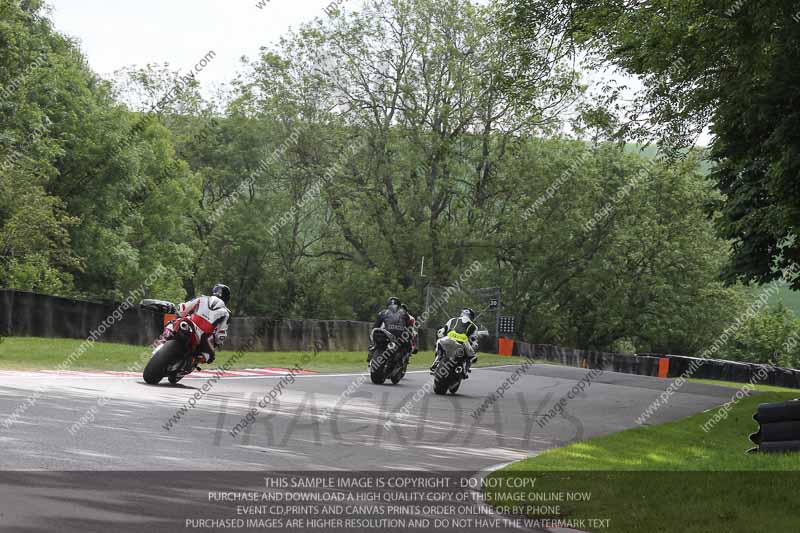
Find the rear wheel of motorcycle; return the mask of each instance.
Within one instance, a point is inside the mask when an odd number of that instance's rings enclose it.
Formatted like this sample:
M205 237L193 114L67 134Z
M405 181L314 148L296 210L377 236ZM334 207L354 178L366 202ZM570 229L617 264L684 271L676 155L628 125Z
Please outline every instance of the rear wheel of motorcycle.
M166 342L163 346L150 360L147 364L143 372L143 379L148 384L154 385L159 383L167 374L167 367L182 355L183 348L178 340L174 339Z
M173 384L173 385L178 383L182 378L183 377L178 376L177 372L172 372L167 375L169 383Z
M459 389L460 385L460 381L454 385L454 386L449 389L449 392L452 394L456 394Z
M391 378L392 384L396 384L404 378L407 372L409 362L411 354L407 354L403 364L402 370L398 373L396 377Z
M434 390L435 394L440 395L445 395L448 389L447 382L443 378L435 377L434 382Z

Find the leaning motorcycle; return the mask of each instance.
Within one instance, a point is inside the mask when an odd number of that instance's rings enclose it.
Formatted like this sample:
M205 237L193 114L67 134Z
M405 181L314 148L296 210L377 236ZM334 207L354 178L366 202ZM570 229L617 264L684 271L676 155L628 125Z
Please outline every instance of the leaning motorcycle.
M395 385L405 376L411 353L411 348L409 342L401 342L394 334L383 328L376 328L370 333L369 365L371 381L375 384L383 384L387 378Z
M178 318L166 324L163 334L159 339L150 359L143 371L143 378L146 383L153 385L158 384L165 376L171 384L176 384L184 377L199 368L200 358L197 352L199 342L194 332L194 326L188 318ZM169 302L158 300L144 300L140 303L140 307L165 314L178 314L175 305Z
M446 336L439 339L437 343L437 349L440 355L437 365L433 368L432 372L434 376L434 392L439 395L445 395L448 391L454 395L458 390L466 374L467 369L468 357L467 352L463 344L450 336Z

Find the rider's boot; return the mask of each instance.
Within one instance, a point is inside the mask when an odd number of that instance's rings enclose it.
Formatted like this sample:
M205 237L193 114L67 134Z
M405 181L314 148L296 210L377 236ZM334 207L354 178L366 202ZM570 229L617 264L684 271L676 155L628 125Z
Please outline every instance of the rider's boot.
M475 363L477 362L478 358L477 356L472 356L470 360L467 363L463 379L469 379L469 375L471 372L471 366Z
M431 373L434 373L438 366L441 358L440 354L437 352L433 363L431 367L430 368Z

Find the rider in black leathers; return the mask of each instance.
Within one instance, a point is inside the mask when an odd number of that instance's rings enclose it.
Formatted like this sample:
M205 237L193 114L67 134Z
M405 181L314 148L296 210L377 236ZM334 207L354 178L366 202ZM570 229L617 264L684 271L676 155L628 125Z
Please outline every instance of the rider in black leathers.
M395 297L391 297L387 302L386 308L380 312L376 320L373 325L373 329L385 329L394 335L402 346L411 347L411 328L413 324L411 317L406 310L401 307L402 305L401 301Z

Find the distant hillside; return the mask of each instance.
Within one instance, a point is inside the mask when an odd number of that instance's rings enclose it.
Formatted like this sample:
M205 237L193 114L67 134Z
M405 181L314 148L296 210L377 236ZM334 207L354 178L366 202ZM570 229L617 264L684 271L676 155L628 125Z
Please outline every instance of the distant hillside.
M787 287L782 288L780 292L770 300L770 303L777 303L781 302L798 315L800 317L800 291L793 291Z
M653 145L648 146L643 148L642 145L634 143L628 143L625 147L625 151L631 153L637 153L649 157L655 157L658 153L658 147ZM709 175L714 165L709 160L703 160L700 165L705 175ZM705 147L699 147L695 150L705 150Z

